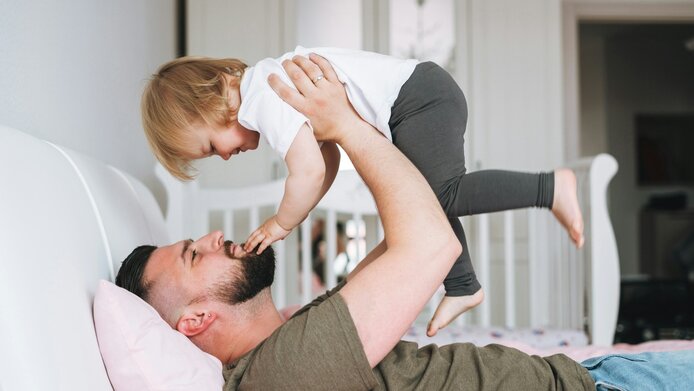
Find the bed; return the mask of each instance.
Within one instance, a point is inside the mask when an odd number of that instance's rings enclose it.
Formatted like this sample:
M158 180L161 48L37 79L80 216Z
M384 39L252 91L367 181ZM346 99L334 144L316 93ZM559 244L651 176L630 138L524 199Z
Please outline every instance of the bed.
M0 126L0 163L4 169L0 195L0 307L2 314L0 325L0 391L64 390L112 390L98 347L92 315L94 293L100 280L112 281L121 261L135 246L143 242L168 243L168 237L159 207L147 188L128 174L97 160L39 139L14 129Z
M562 229L547 210L521 210L463 218L478 276L487 296L484 303L433 339L425 337L424 329L443 291L439 291L405 337L421 343L430 342L444 343L463 341L480 343L497 340L521 341L537 348L572 345L611 345L614 336L619 298L619 263L615 239L607 209L607 188L618 167L613 156L602 154L569 163L578 175L579 197L586 224L586 246L580 250L575 249ZM359 259L382 239L382 230L371 194L355 171L340 171L333 186L309 217L286 239L274 244L278 259L278 269L273 293L278 306L294 308L310 301L316 293L312 254L312 221L319 219L324 222L322 232L327 248L324 280L326 289L335 286L338 277L334 261L338 256L336 243L338 222L352 227L353 258ZM249 187L230 189L201 188L196 182L179 183L161 167L157 167L157 175L165 185L168 199L167 226L171 237L198 237L213 229L223 230L225 237L240 241L245 240L251 230L274 213L282 197L284 184L282 180Z
M122 259L136 246L144 243L163 244L182 237L181 225L190 209L175 199L192 194L169 192L169 221L165 221L157 203L149 190L135 178L98 160L39 139L17 130L0 125L0 163L5 170L0 188L0 307L3 319L0 323L0 391L68 390L73 391L113 390L112 364L107 373L102 340L98 341L93 308L96 294L103 285L111 284ZM334 202L342 205L341 197L355 197L349 204L349 211L374 224L367 197L357 195L365 189L352 179L344 177L321 207L330 210ZM285 266L284 277L274 288L278 294L284 292L285 305L301 302L311 295L299 292L300 283L293 284L289 266ZM598 341L599 319L595 319L597 309L591 306L592 295L605 294L601 289L592 289L584 296L586 304L583 309L591 321L581 322L578 329L585 327L592 341ZM692 342L677 341L636 347L624 346L616 348L631 351L694 348ZM607 348L592 345L572 354L578 358L605 353ZM291 260L292 245L291 239L278 246L280 256ZM596 229L593 222L586 251L596 252ZM191 349L198 349L183 336L168 328L166 332L173 333ZM155 354L152 370L158 370L165 358ZM184 355L181 364L196 372L189 355ZM541 354L548 351L515 342L517 346ZM478 313L464 328L486 321ZM536 312L555 320L555 315L536 308ZM245 223L239 219L225 222L231 227ZM616 312L616 301L611 320L605 327L611 330ZM343 209L337 208L333 212L336 220L342 217ZM304 284L310 274L295 274ZM199 205L218 206L212 198ZM177 182L166 184L184 190L185 186ZM616 299L616 280L609 297ZM493 326L495 314L489 312L489 326ZM255 201L264 205L265 199L256 194ZM192 197L212 197L200 189L201 193ZM494 290L490 289L491 296L505 297ZM221 369L216 375L215 381L221 381ZM219 389L191 387L175 389ZM585 277L595 285L595 277ZM548 323L563 328L564 323ZM339 188L346 184L357 188ZM196 229L204 229L203 220ZM263 217L260 208L256 218ZM525 248L516 242L516 248ZM494 244L489 243L491 254Z

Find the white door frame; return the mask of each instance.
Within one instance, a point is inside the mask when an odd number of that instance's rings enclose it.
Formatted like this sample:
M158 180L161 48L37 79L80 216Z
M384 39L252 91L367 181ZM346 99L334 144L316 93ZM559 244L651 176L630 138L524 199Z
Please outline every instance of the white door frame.
M580 96L578 58L579 43L578 26L580 21L635 22L643 23L654 22L689 22L694 21L694 0L664 3L657 0L644 1L630 0L616 0L599 2L584 0L564 0L562 7L562 15L564 75L563 79L564 99L565 161L573 161L579 157L580 149Z

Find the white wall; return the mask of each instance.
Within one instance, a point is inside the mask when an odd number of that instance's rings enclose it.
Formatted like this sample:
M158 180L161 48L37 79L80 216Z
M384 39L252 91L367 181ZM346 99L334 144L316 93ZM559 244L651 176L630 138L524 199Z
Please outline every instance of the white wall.
M154 189L159 189L153 171L154 159L148 148L140 123L139 100L144 82L159 64L175 56L175 9L173 0L141 1L137 0L96 2L90 0L46 1L3 0L0 5L0 123L98 158L133 174Z
M467 29L460 38L467 42L470 70L469 85L466 91L471 111L470 131L473 138L473 151L476 160L481 162L483 168L495 167L528 170L554 167L563 161L562 99L561 86L561 17L559 0L467 0Z
M296 0L296 43L305 47L322 47L327 46L357 49L362 49L362 5L360 1L350 0Z

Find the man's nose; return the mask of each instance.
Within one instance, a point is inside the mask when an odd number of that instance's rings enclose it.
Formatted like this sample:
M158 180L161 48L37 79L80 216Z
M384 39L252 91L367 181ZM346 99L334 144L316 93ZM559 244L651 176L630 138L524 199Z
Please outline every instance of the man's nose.
M211 252L215 252L219 250L223 246L224 242L224 234L220 231L214 231L200 238L196 242L196 249L199 251Z

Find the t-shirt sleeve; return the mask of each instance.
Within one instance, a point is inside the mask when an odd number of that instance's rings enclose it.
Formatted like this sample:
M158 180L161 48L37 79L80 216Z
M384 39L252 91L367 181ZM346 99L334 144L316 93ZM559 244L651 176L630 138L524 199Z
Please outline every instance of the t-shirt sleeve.
M304 390L317 389L344 390L369 390L378 386L378 382L368 362L354 324L343 298L337 292L319 305L310 308L299 316L292 318L275 332L254 351L239 385L239 389L268 390Z
M315 298L315 299L298 310L293 314L292 318L299 316L303 313L314 307L319 305L330 297L334 295L341 290L346 283L348 279L343 279L338 285L331 289L327 291L323 294Z
M241 84L241 104L238 115L238 120L241 125L249 129L257 131L264 136L270 146L284 158L299 130L302 125L308 122L307 118L284 101L272 90L267 81L267 77L273 73L278 75L288 86L294 86L282 67L275 59L266 59L259 62L245 74Z

